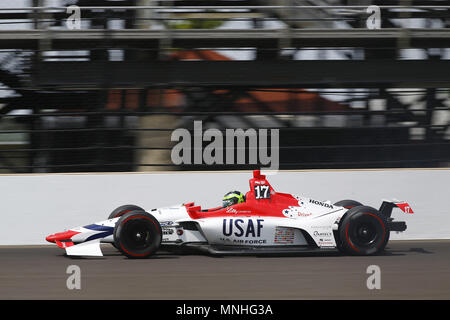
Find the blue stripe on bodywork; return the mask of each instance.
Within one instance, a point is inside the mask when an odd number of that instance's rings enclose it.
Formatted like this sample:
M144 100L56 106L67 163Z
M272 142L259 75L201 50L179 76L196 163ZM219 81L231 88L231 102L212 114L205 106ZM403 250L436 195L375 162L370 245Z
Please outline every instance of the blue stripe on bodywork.
M88 241L101 238L104 238L108 236L113 234L114 230L114 227L104 226L93 224L89 225L84 227L84 228L95 231L102 231L101 233L95 234L87 238L85 241Z
M85 241L85 242L96 239L103 238L104 238L112 234L112 232L107 231L109 232L104 232L92 235L93 236L88 237Z
M111 234L114 229L114 227L104 226L99 225L95 224L90 224L92 225L85 226L84 228L96 231L111 231Z

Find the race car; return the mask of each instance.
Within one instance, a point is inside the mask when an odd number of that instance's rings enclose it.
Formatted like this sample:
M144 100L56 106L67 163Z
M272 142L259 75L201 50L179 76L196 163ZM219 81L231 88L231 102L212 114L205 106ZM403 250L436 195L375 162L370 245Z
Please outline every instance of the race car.
M253 255L302 252L320 250L337 250L348 255L375 255L383 251L389 239L391 231L401 232L406 230L406 222L394 221L391 215L394 208L399 208L408 215L414 213L408 203L401 201L383 201L379 209L364 205L353 200L344 200L334 203L284 193L276 192L260 170L254 170L253 177L249 181L250 189L241 200L237 203L210 209L203 209L192 202L174 206L152 209L148 212L136 205L124 205L114 210L105 221L71 229L48 236L46 240L64 249L69 256L103 256L100 243L110 243L128 258L147 258L153 255L159 250L170 250L178 252L197 250L214 255L225 255L248 254Z

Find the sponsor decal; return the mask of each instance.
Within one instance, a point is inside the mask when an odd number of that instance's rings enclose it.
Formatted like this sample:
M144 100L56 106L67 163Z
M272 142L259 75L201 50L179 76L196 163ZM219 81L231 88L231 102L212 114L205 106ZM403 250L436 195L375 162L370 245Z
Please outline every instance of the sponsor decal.
M316 237L328 237L332 236L332 233L330 232L324 232L314 231L313 235Z
M264 219L254 219L256 220L250 219L246 220L240 219L223 219L223 235L225 236L246 237L244 238L253 237L260 237Z
M295 239L295 234L294 229L290 228L280 227L276 227L274 242L274 243L281 244L293 244Z
M309 203L310 203L321 206L332 209L334 209L333 205L332 205L328 203L323 202L311 199L310 198Z
M235 244L265 244L266 242L266 240L264 239L255 239L257 240L249 239L246 240L242 239L234 239L233 242Z
M174 229L172 228L165 228L163 227L162 229L163 235L170 235L174 233Z
M227 244L235 244L239 245L248 244L266 244L266 239L238 239L222 238L222 237L218 239L223 242L227 242Z
M239 212L235 209L231 207L228 207L226 210L227 213L237 213Z
M301 217L307 217L312 215L312 213L306 213L298 212L298 216Z
M314 230L313 235L316 239L319 246L335 246L334 240L333 240L332 236L332 232L319 231L315 231Z
M246 211L236 210L236 209L232 207L228 207L226 210L226 212L231 214L246 213L251 213L251 211Z
M303 212L299 211L303 209L302 208L295 206L289 206L289 208L287 209L283 209L282 211L283 215L289 218L303 217L307 217L312 215L312 213Z
M335 245L331 239L327 240L329 241L325 240L321 241L319 239L318 244L318 246L324 247L326 246L330 246L334 247Z

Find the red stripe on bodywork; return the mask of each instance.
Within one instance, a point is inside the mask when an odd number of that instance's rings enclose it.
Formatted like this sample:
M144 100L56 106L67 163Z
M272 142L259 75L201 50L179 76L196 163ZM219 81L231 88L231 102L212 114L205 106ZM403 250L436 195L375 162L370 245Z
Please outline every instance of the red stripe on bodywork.
M71 238L75 235L80 233L80 232L69 230L69 231L58 233L51 235L47 236L46 239L49 242L55 243L56 241L71 240Z

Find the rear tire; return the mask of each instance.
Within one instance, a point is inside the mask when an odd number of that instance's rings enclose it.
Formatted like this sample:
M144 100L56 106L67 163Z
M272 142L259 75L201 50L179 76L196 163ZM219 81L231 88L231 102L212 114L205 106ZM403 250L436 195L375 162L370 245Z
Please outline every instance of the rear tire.
M368 206L358 206L349 210L340 224L339 231L340 244L338 248L347 253L353 255L373 255L383 251L389 239L389 232L386 217L377 210Z
M119 249L127 258L140 259L147 258L155 253L159 249L162 239L162 229L157 219L150 214L142 210L136 210L123 214L117 222L114 231L114 241L115 247Z
M364 205L359 202L352 200L342 200L335 203L334 204L334 205L344 207L347 209L350 209L357 206L361 206Z
M350 209L358 206L362 206L363 204L354 200L350 200L349 199L345 200L342 200L335 203L334 204L335 206L339 206L343 207L347 209ZM339 251L343 252L345 251L342 246L342 242L338 231L334 231L334 235L336 240L337 247Z
M129 204L127 205L123 205L113 210L108 217L108 219L112 219L121 216L126 213L129 212L136 210L145 211L144 209L138 206Z

